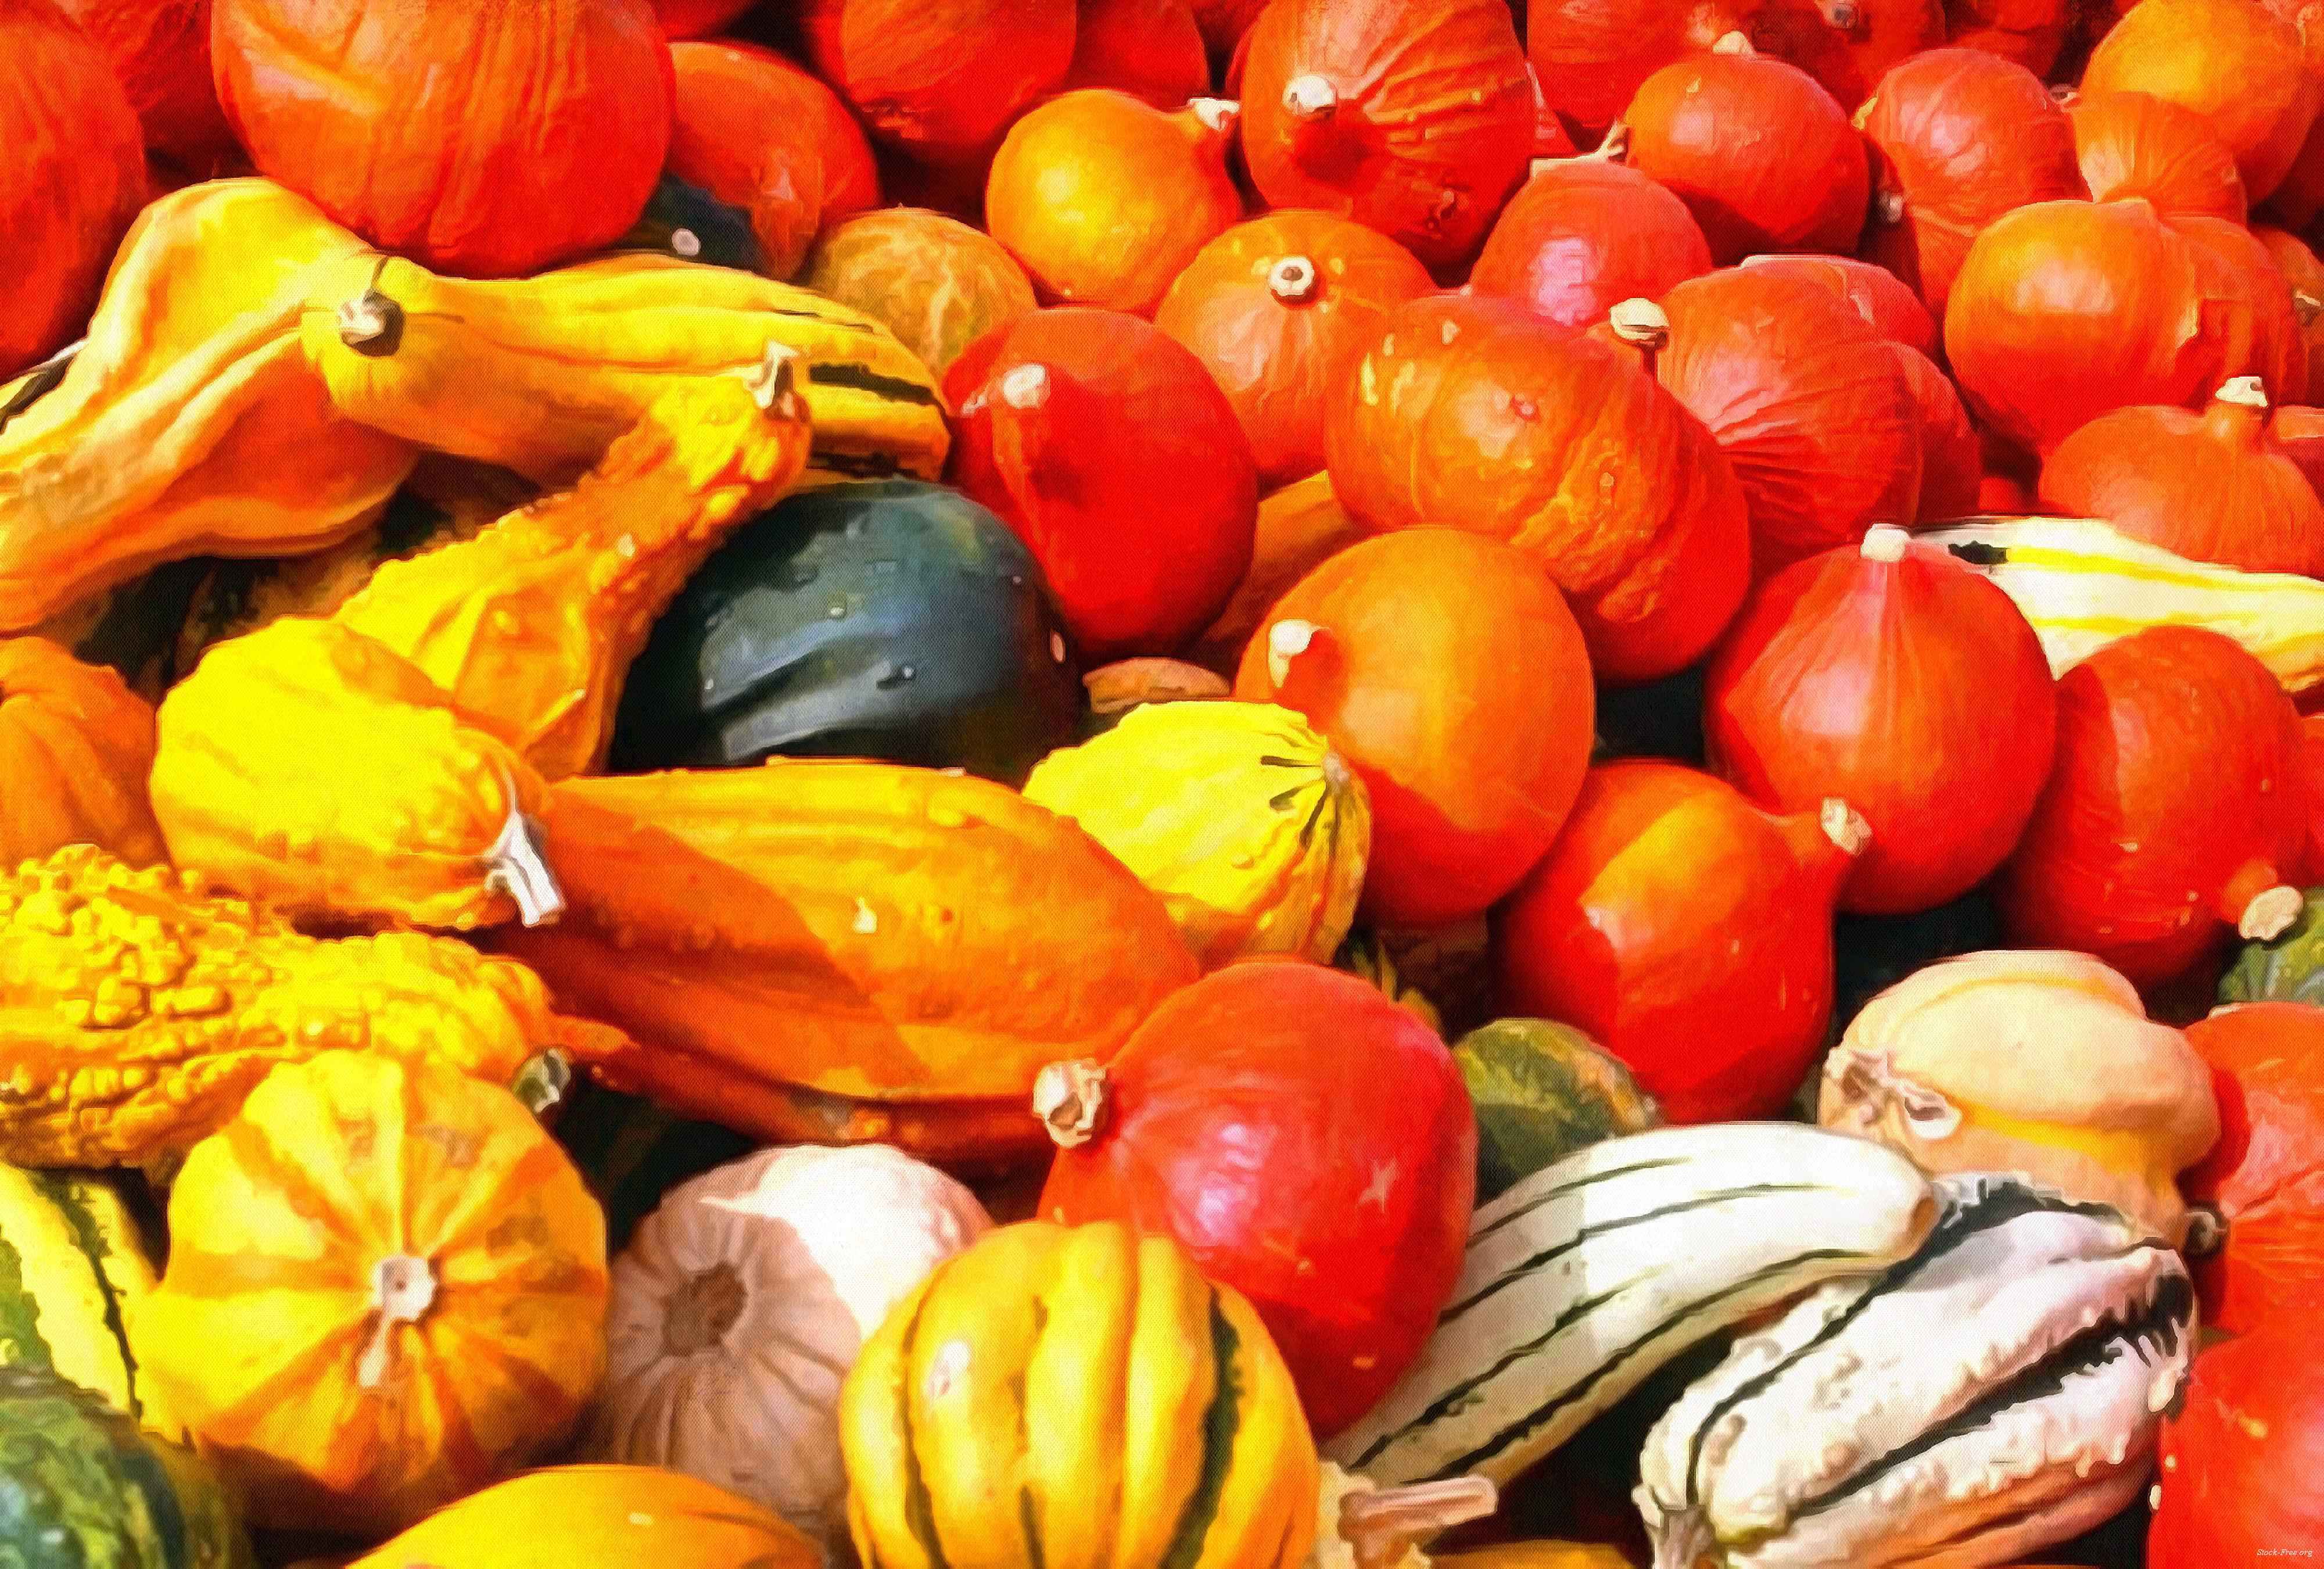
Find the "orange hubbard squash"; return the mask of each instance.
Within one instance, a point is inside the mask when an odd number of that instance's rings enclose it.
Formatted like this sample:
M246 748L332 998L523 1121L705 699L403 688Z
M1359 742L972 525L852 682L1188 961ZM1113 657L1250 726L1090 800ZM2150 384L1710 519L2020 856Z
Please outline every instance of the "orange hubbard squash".
M110 668L86 666L42 638L0 641L0 873L69 844L94 844L133 865L151 865L165 858L146 787L155 747L153 710Z

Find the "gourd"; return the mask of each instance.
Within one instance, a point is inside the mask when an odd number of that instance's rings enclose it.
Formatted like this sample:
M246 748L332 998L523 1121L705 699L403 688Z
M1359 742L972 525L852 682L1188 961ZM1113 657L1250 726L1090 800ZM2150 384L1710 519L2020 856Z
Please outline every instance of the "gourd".
M539 980L519 965L483 956L462 943L406 932L332 941L303 936L278 915L238 900L206 895L201 874L128 867L90 846L73 846L17 869L0 886L0 1039L9 1068L0 1083L0 1159L37 1167L165 1165L232 1117L246 1096L275 1066L350 1048L393 1057L428 1057L497 1084L510 1084L535 1055L555 1049L583 1062L611 1051L613 1031L556 1015Z
M253 1523L293 1527L328 1518L345 1530L386 1535L507 1473L558 1443L574 1426L604 1371L607 1283L603 1216L570 1163L515 1096L443 1065L338 1051L275 1071L251 1095L235 1119L190 1153L170 1196L171 1254L161 1282L129 1325L138 1357L247 1501Z
M155 747L153 710L109 668L85 666L45 639L0 639L0 779L8 781L0 803L0 868L12 868L72 844L94 844L134 864L151 864L164 858L145 786Z
M941 1266L890 1315L849 1373L840 1402L852 1539L863 1561L918 1569L980 1560L1087 1569L1119 1564L1166 1564L1188 1569L1298 1569L1314 1536L1319 1472L1289 1373L1253 1308L1237 1290L1204 1280L1176 1242L1109 1222L1071 1228L1035 1221L1001 1228ZM995 1466L1017 1486L992 1487Z
M2144 91L2202 116L2235 159L2251 202L2264 202L2283 181L2301 150L2324 97L2324 87L2304 67L2299 32L2264 5L2246 5L2218 0L2166 0L2139 14L2126 12L2092 53L2081 81L2084 92Z
M43 394L36 378L0 391L0 630L30 628L158 563L201 554L272 555L328 546L355 532L412 468L414 449L399 438L361 427L337 411L298 348L299 319L315 269L357 254L363 244L299 198L262 180L233 180L199 185L154 202L132 226L82 346Z
M565 483L596 464L672 383L751 370L779 343L802 355L799 386L816 426L812 469L835 476L937 475L948 448L943 411L929 373L886 328L804 290L747 273L646 254L609 256L521 281L475 282L438 275L401 258L356 258L316 278L307 296L302 340L334 402L349 417L446 451L515 469L541 484Z
M394 921L464 930L512 918L533 924L555 919L564 904L534 827L544 782L525 759L406 659L337 622L287 618L214 649L160 706L152 807L175 862L202 868L217 883L288 914Z
M1712 271L1711 250L1697 219L1677 195L1638 170L1602 157L1537 160L1530 177L1508 201L1479 254L1470 280L1474 292L1513 300L1560 327L1588 327L1605 319L1613 306L1628 298L1658 298L1679 282Z
M62 0L60 7L103 50L141 125L147 150L198 177L214 176L240 153L217 97L211 61L209 0Z
M1846 300L1879 336L1930 356L1940 352L1940 335L1936 320L1912 288L1886 268L1850 257L1816 254L1766 254L1747 256L1739 264L1748 269L1814 283Z
M2218 1227L2200 1228L2190 1243L2206 1322L2233 1334L2250 1331L2278 1316L2296 1318L2316 1299L2319 1260L2324 1260L2324 1032L2310 1005L2285 1001L2264 1001L2220 1008L2188 1027L2187 1040L2210 1067L2220 1112L2222 1135L2208 1158L2185 1177L2185 1195L2219 1222Z
M602 1569L663 1569L681 1563L690 1569L821 1569L825 1557L815 1544L774 1514L718 1486L659 1467L623 1464L568 1464L534 1471L475 1492L430 1515L346 1569L407 1569L422 1563L446 1569L554 1569L584 1562Z
M1601 1050L1580 1030L1543 1020L1501 1018L1463 1035L1452 1049L1474 1107L1478 1134L1478 1203L1485 1203L1551 1164L1598 1141L1660 1126L1661 1110L1618 1059Z
M1228 100L1202 98L1167 112L1111 88L1084 88L1060 94L1028 111L1011 126L992 160L984 196L987 230L1019 260L1046 300L1097 306L1150 317L1175 279L1203 247L1242 217L1242 198L1226 166L1239 113Z
M1102 736L1053 753L1036 767L1023 787L1026 798L1074 821L1161 896L1181 935L1207 970L1253 955L1285 952L1327 963L1351 927L1368 863L1371 831L1369 796L1360 777L1299 714L1265 703L1178 702L1139 706Z
M1638 1501L1661 1563L1753 1565L2000 1564L2070 1538L2116 1513L2144 1488L2163 1412L2184 1383L2194 1352L2194 1295L2179 1256L2104 1204L2071 1202L2015 1177L1983 1174L1937 1178L1944 1214L1914 1257L1880 1274L1823 1285L1759 1333L1747 1335L1657 1421L1645 1445Z
M841 1469L837 1410L842 1380L890 1310L936 1267L990 1230L991 1222L972 1195L953 1179L885 1146L833 1149L805 1147L766 1150L700 1177L670 1193L613 1262L608 1321L609 1375L586 1448L599 1457L661 1465L714 1482L774 1512L835 1551L844 1546L846 1480Z
M1328 474L1317 472L1266 495L1258 504L1252 563L1226 607L1188 651L1188 658L1209 669L1231 674L1250 641L1277 601L1305 577L1334 555L1368 537L1369 531L1339 503Z
M670 55L649 0L549 0L524 7L475 6L464 0L418 0L391 7L373 0L213 0L212 48L217 95L236 135L261 171L297 190L378 248L469 277L517 277L605 246L635 223L661 172L670 138L673 90Z
M804 0L795 14L808 64L857 111L873 137L923 162L950 167L973 162L989 151L1020 112L1057 88L1071 63L1076 30L1074 0Z
M187 1432L164 1402L152 1398L152 1379L134 1360L124 1324L156 1285L156 1267L143 1229L115 1184L96 1174L33 1171L0 1165L0 1366L51 1373L97 1398L161 1437L182 1441Z
M1063 86L1068 88L1105 88L1123 91L1157 108L1175 109L1211 91L1212 77L1208 49L1194 11L1184 0L1083 0L1077 6L1074 53Z
M2198 1359L2178 1406L2164 1421L2152 1522L2144 1545L2151 1569L2181 1569L2265 1558L2316 1540L2324 1530L2324 1489L2319 1489L2318 1463L2324 1452L2317 1413L2324 1410L2324 1380L2313 1351L2313 1307L2304 1313L2294 1309L2209 1347Z
M2187 1234L2187 1210L2174 1178L2206 1156L2218 1137L2219 1120L2206 1066L2179 1031L2149 1019L2134 986L2097 960L2077 953L1988 952L1940 961L1882 992L1859 1013L1824 1065L1816 1117L1822 1125L1888 1142L1931 1172L2019 1170L2073 1198L2104 1202L2177 1246Z
M2319 928L2324 928L2324 890L2311 888L2305 892L2299 918L2274 937L2246 942L2218 983L2218 1002L2223 1005L2265 1001L2319 1002L2319 987L2324 987L2324 969L2317 965ZM2319 745L2315 727L2303 721L2304 749L2311 761L2308 774L2312 793L2317 775L2312 765ZM2319 804L2312 799L2309 867L2317 867L2314 817Z
M773 1140L892 1143L916 1155L965 1163L1036 1152L1045 1135L1023 1108L1040 1066L1064 1057L1108 1057L1160 1001L1198 974L1161 900L1078 829L995 783L887 764L778 761L759 768L571 780L549 789L544 822L572 908L558 928L498 933L498 944L538 969L561 1001L637 1032L652 1045L595 1066L608 1084Z
M0 1547L25 1569L78 1569L96 1564L136 1564L142 1569L253 1569L256 1562L228 1496L208 1462L189 1449L139 1431L134 1421L95 1395L42 1369L0 1367Z
M891 208L847 217L823 231L802 279L807 288L886 327L940 379L975 339L1036 309L1037 299L1022 266L992 237L954 218L923 209Z
M2082 93L2066 106L2075 141L2079 164L2094 201L2144 198L2166 217L2201 213L2240 224L2247 218L2246 194L2234 157L2200 115L2141 90Z
M336 623L405 659L450 697L466 723L489 730L547 780L602 768L628 669L662 612L735 525L761 512L793 485L807 462L811 434L807 406L797 389L792 352L777 346L753 374L674 383L576 488L521 508L475 537L405 561L389 562L333 615Z
M1109 1063L1064 1062L1044 1068L1032 1102L1060 1149L1039 1200L1042 1217L1074 1226L1111 1220L1176 1241L1204 1276L1247 1297L1280 1351L1314 1432L1327 1438L1373 1407L1419 1353L1459 1272L1473 1202L1477 1134L1468 1095L1441 1037L1364 980L1292 959L1233 965L1185 988L1157 1009Z

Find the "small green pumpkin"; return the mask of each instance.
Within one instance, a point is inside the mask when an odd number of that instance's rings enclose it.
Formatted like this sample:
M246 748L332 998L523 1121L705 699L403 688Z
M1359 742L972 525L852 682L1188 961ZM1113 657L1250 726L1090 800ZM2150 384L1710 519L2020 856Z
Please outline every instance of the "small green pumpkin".
M2247 943L2219 983L2217 1000L2223 1005L2271 1001L2324 1005L2324 888L2308 890L2298 920L2274 938Z
M1536 1019L1502 1019L1469 1032L1453 1046L1453 1055L1471 1094L1479 1128L1477 1201L1481 1204L1522 1179L1592 1143L1662 1125L1658 1103L1639 1087L1627 1067L1577 1029Z

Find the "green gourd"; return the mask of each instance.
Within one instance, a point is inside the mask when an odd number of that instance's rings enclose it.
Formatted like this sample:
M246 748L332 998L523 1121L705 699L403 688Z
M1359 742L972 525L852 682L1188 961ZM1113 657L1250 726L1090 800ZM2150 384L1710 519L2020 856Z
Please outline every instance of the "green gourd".
M2299 918L2273 939L2246 943L2218 984L2218 1001L2223 1004L2273 1001L2324 1005L2324 888L2308 890Z

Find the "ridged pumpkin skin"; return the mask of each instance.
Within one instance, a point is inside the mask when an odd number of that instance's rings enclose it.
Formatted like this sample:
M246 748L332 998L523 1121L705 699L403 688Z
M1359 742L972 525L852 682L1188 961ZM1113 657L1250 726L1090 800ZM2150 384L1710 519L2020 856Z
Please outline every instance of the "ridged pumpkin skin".
M1024 268L997 240L958 220L926 209L892 208L853 216L826 229L817 243L801 281L810 290L868 316L892 332L939 379L980 337L1034 311L1038 302Z
M2138 90L2085 93L2067 106L2080 166L2092 199L2099 201L2144 198L2164 216L2205 215L2242 224L2248 215L2243 180L2231 153L2201 116L2179 105Z
M1167 702L1141 705L1101 737L1050 754L1025 781L1025 798L1075 822L1162 897L1182 935L1207 970L1256 954L1289 953L1326 964L1348 934L1364 880L1371 835L1370 801L1361 779L1298 714L1261 702Z
M1017 115L1060 85L1072 60L1075 32L1075 0L804 0L794 10L809 65L854 108L874 137L918 159L939 164L966 164L986 154Z
M1473 291L1513 300L1556 325L1579 328L1602 321L1614 305L1631 298L1658 298L1678 282L1710 272L1714 264L1708 241L1686 204L1657 180L1625 165L1586 157L1552 161L1538 167L1504 208L1471 271Z
M603 1066L608 1083L772 1140L825 1142L885 1141L935 1158L969 1160L1035 1151L1046 1137L1023 1108L1038 1068L1063 1057L1109 1057L1154 1006L1198 974L1161 900L1079 829L992 782L889 764L782 761L751 769L569 780L552 789L544 822L571 907L558 927L505 935L504 949L537 968L563 1003L634 1029L650 1046Z
M160 862L165 855L146 789L155 746L153 712L111 668L84 665L45 639L0 640L0 779L7 782L0 799L0 872L70 844L91 843L136 866Z
M2316 1326L2324 1297L2315 1297L2204 1351L2162 1433L2160 1480L2143 1561L2153 1569L2200 1569L2304 1551L2324 1533L2324 1361L2315 1354Z
M392 1532L520 1466L568 1433L603 1375L607 1281L604 1217L573 1166L515 1096L443 1066L342 1051L272 1074L223 1131L193 1149L171 1194L171 1255L161 1283L131 1324L134 1347L261 1523L294 1527L329 1518L355 1532Z
M348 1565L346 1569L409 1569L422 1563L441 1569L558 1569L582 1563L604 1569L822 1569L822 1549L779 1518L718 1486L658 1466L575 1463L535 1471L484 1489L444 1508Z
M474 0L214 0L213 62L221 104L256 165L379 247L463 276L517 277L611 244L636 222L660 173L670 140L674 86L669 49L649 0L536 0L523 6L474 4Z
M2131 7L2093 51L2081 80L2084 92L2144 91L2202 115L2237 163L2250 201L2262 203L2277 189L2298 157L2324 98L2324 84L2303 67L2300 34L2264 5L2232 0L2155 0Z
M1879 336L1932 356L1940 352L1939 324L1914 291L1888 269L1851 257L1812 254L1764 254L1746 257L1740 265L1753 272L1797 279L1819 286L1846 300Z
M2317 1010L2304 1002L2268 1001L2221 1008L2187 1028L2187 1038L2211 1069L2220 1112L2221 1136L2207 1160L2188 1174L2183 1186L2190 1202L2211 1206L2226 1223L2225 1239L2216 1252L2192 1260L2205 1321L2234 1334L2254 1330L2273 1319L2300 1318L2303 1305L2317 1303L2324 1273L2324 1030Z
M59 0L61 9L104 50L141 123L147 147L198 178L241 154L214 87L210 47L211 0Z
M1034 1221L1001 1228L944 1265L890 1315L848 1376L840 1409L853 1537L862 1560L896 1569L939 1569L945 1564L1045 1564L1046 1569L1111 1569L1119 1564L1170 1564L1175 1569L1299 1569L1314 1537L1319 1466L1288 1372L1250 1305L1233 1289L1206 1282L1176 1243L1111 1223L1070 1228Z

